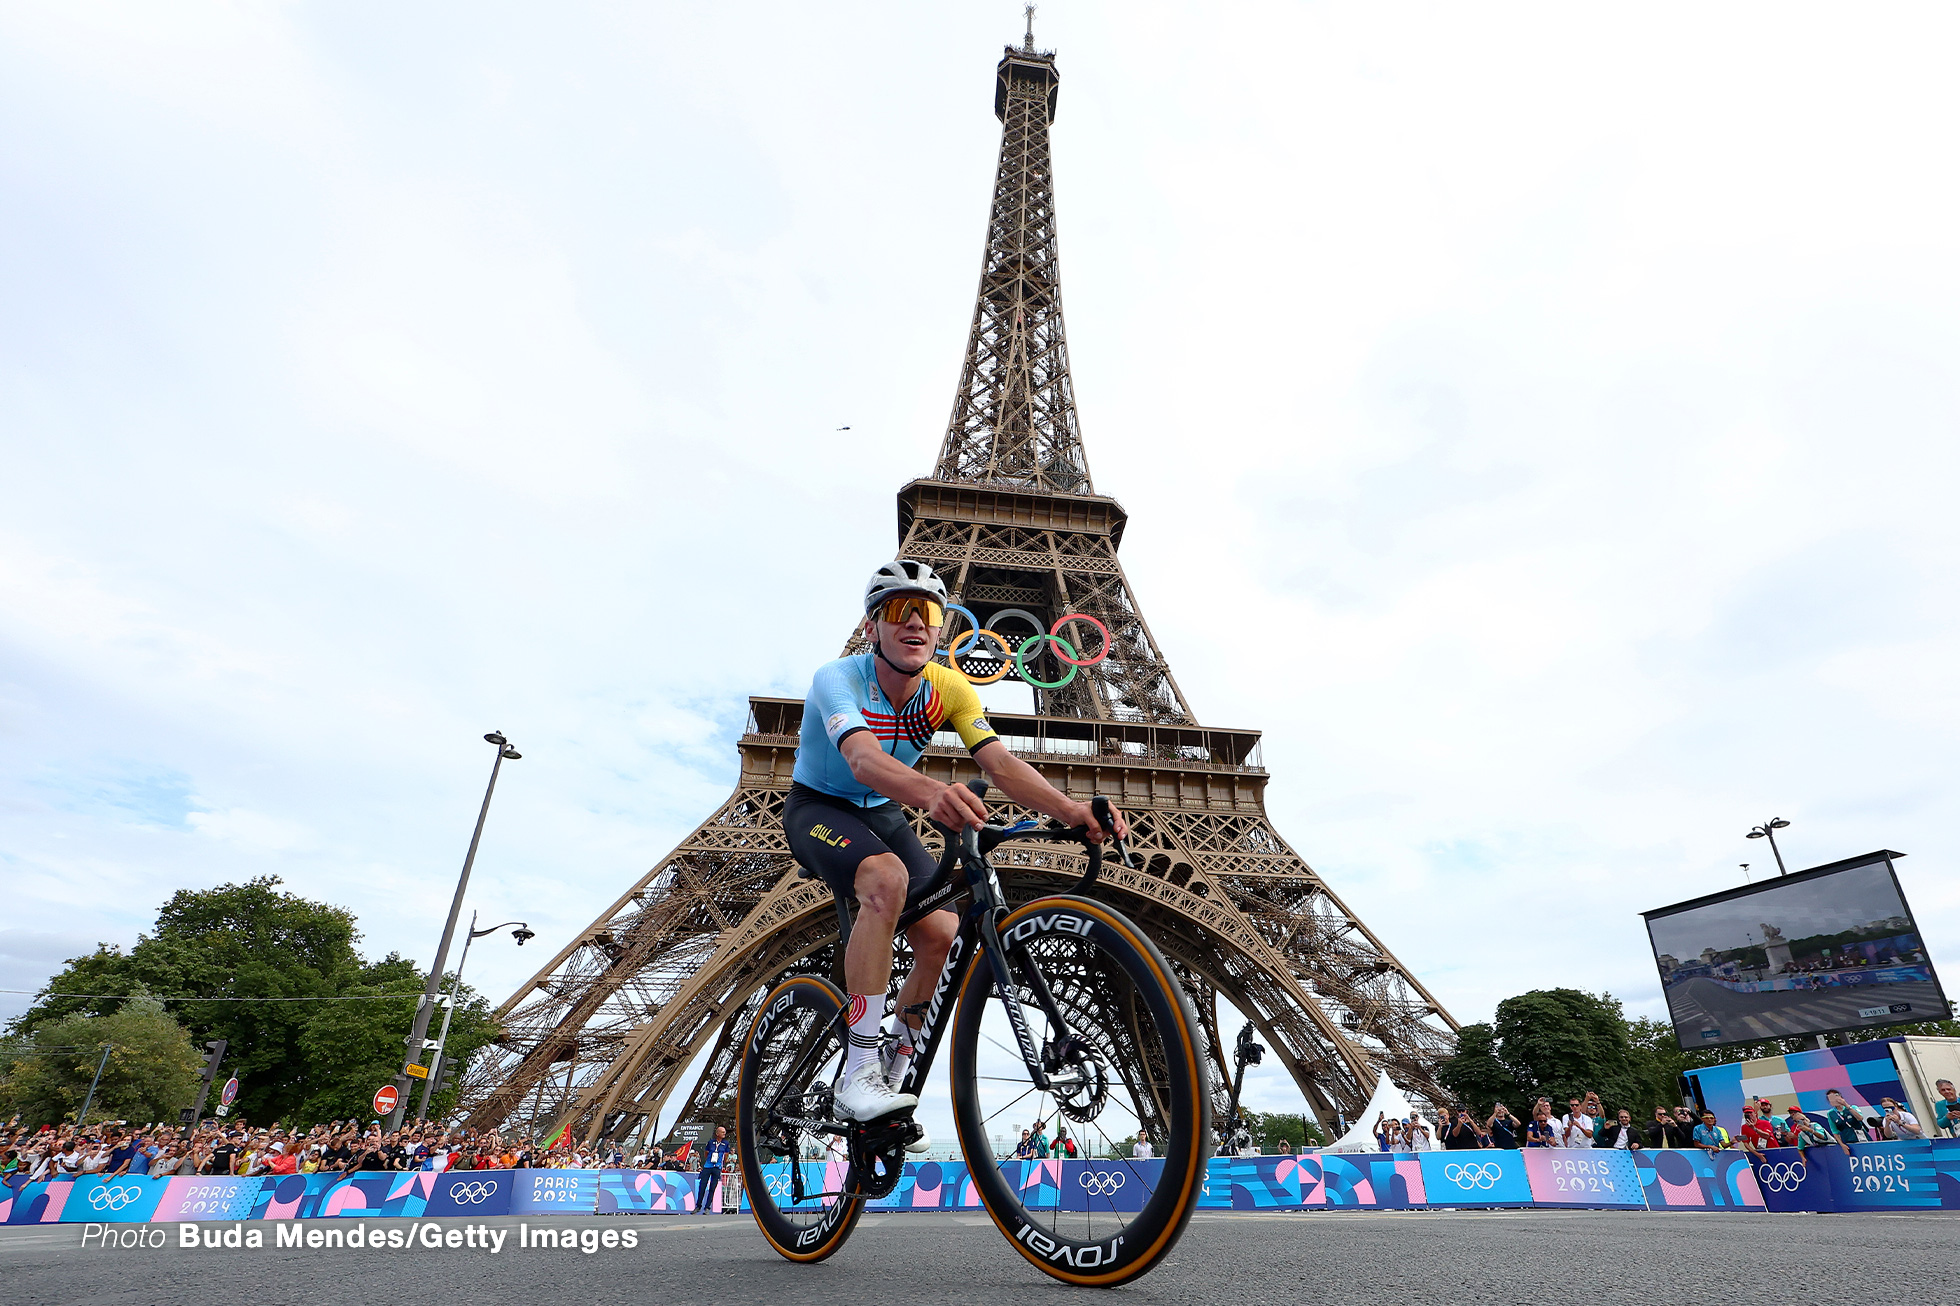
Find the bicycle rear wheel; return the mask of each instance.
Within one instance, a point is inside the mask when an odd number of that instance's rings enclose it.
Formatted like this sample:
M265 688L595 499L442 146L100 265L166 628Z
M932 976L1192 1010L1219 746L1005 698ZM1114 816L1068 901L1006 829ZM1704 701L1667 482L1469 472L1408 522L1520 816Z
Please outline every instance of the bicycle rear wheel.
M985 956L976 959L963 980L953 1031L950 1075L957 1129L975 1187L996 1224L1026 1259L1055 1278L1080 1285L1115 1286L1148 1273L1174 1248L1195 1209L1210 1148L1202 1034L1189 1002L1155 945L1118 911L1085 899L1059 896L1035 901L1009 914L998 928L1015 976L1013 989L1035 1043L1057 1068L1048 1070L1054 1087L1041 1089L1029 1072ZM1103 1164L1070 1168L1068 1189L1061 1186L1064 1168L1050 1161L990 1166L995 1134L1012 1137L1032 1121L1050 1121L1078 1139L1079 1155ZM1036 1000L1040 984L1046 984L1075 1041L1069 1044ZM1140 1131L1150 1138L1162 1162L1133 1160L1132 1146Z
M837 1018L846 1001L837 988L821 978L802 976L784 980L767 995L748 1033L738 1091L737 1144L745 1186L755 1218L768 1241L784 1258L805 1263L823 1260L842 1247L862 1215L863 1198L835 1196L851 1187L848 1165L841 1159L807 1162L802 1159L806 1143L828 1144L836 1136L812 1131L812 1125L833 1122L832 1087L845 1055ZM799 1178L805 1199L795 1201Z

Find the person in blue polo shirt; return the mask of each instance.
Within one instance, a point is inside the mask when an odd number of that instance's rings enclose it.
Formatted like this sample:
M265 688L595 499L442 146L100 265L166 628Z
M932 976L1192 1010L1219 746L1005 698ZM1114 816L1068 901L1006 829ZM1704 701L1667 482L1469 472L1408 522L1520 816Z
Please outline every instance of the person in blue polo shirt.
M1703 1111L1702 1116L1702 1123L1696 1126L1693 1132L1693 1139L1695 1144L1711 1155L1730 1146L1731 1140L1727 1131L1718 1124L1716 1114L1711 1111Z
M726 1126L717 1126L712 1140L703 1146L701 1171L697 1186L695 1213L705 1213L708 1209L708 1193L719 1189L723 1164L731 1148L727 1140Z

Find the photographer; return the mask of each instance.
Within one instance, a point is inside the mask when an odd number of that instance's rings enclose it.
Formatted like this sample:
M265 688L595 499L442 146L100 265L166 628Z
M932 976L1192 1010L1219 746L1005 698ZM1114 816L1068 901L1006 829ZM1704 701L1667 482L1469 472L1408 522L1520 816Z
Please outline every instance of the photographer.
M1476 1124L1467 1109L1457 1108L1454 1114L1454 1121L1447 1130L1444 1146L1446 1150L1465 1150L1483 1147Z
M1524 1142L1523 1137L1524 1122L1510 1114L1507 1105L1495 1102L1491 1116L1484 1124L1489 1146L1507 1150L1522 1148Z

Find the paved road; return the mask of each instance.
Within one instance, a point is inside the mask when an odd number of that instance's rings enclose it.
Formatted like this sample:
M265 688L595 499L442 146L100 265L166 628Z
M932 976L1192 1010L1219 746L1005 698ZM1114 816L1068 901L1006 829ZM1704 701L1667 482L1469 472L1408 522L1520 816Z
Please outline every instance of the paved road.
M1172 1258L1118 1300L1174 1306L1330 1300L1447 1306L1451 1303L1740 1304L1836 1306L1879 1299L1925 1306L1960 1303L1960 1213L1864 1216L1539 1212L1200 1214ZM82 1249L83 1227L0 1228L0 1296L8 1303L57 1304L332 1303L592 1303L596 1306L738 1302L767 1306L875 1302L1020 1304L1110 1300L1048 1281L1015 1255L982 1214L867 1215L845 1251L818 1267L791 1266L768 1249L744 1217L591 1217L525 1221L533 1228L636 1231L640 1246L632 1251L516 1250L516 1218L430 1222L510 1232L503 1250L360 1251L287 1249L195 1251L166 1249Z

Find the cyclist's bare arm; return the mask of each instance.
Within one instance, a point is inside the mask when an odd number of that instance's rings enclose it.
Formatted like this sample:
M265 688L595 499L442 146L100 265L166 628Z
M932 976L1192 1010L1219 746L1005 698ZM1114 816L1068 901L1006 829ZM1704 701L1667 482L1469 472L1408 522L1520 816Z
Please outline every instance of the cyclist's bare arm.
M956 829L984 824L987 815L983 802L963 785L947 785L924 775L887 754L870 731L860 731L845 738L838 748L858 782L906 806L925 810L934 820ZM982 752L1007 751L1003 748L983 748Z
M946 785L907 766L886 753L869 731L861 731L845 738L839 748L856 780L893 800L926 812L941 824L958 828L983 824L986 818L985 804L963 785ZM976 759L989 781L1010 799L1072 826L1086 826L1093 841L1104 837L1087 803L1075 801L1054 788L1033 768L996 740L982 745ZM1127 837L1127 823L1119 812L1114 814L1118 838Z
M1012 800L1072 826L1085 826L1091 842L1100 842L1105 834L1096 820L1089 804L1072 799L1057 790L1030 765L1014 754L1003 744L986 744L974 757L990 782ZM1113 806L1111 810L1117 839L1126 838L1128 833L1127 821Z

